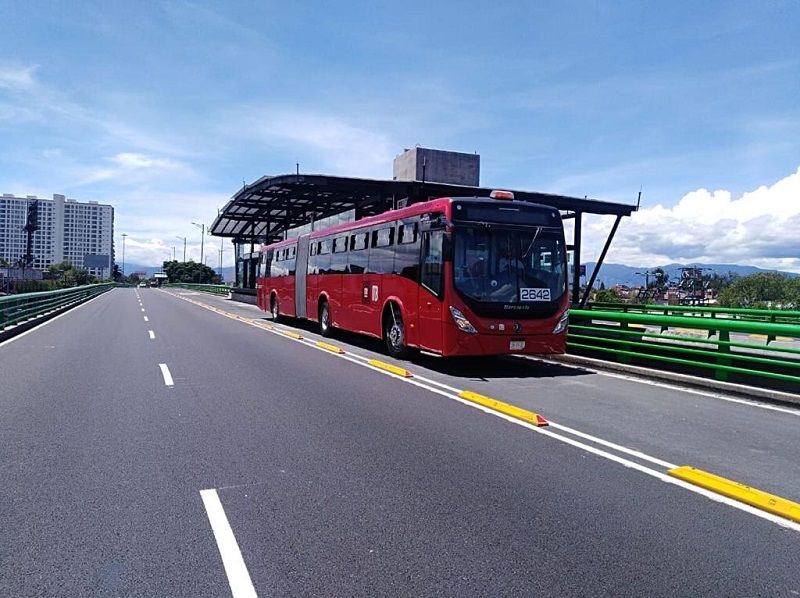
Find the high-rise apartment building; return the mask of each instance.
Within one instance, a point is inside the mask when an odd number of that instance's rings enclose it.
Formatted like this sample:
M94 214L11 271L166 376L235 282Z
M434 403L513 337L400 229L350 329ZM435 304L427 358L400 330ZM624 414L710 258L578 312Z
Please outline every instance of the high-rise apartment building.
M13 265L17 264L24 258L26 251L26 233L23 229L26 224L29 202L38 202L38 229L33 234L32 255L33 259L32 268L45 270L52 264L68 260L74 267L85 268L92 274L100 278L110 276L114 261L113 227L114 221L114 210L112 206L95 202L79 202L54 193L52 200L39 198L35 196L19 197L5 193L0 199L0 256Z

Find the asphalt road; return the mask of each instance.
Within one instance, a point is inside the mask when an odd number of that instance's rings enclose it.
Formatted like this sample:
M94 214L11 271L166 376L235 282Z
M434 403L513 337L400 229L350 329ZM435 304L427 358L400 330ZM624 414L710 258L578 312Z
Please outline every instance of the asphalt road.
M800 526L788 527L669 482L647 471L665 470L652 460L698 466L800 501L799 416L790 409L782 411L515 358L486 365L474 360L453 364L426 357L405 365L418 374L415 385L258 327L264 317L253 308L203 296L183 295L246 318L239 322L156 289L116 289L0 347L0 596L219 596L246 595L250 586L259 595L800 595ZM543 434L436 393L444 385L481 392L540 412L559 426ZM375 343L346 337L338 341L350 354L374 357ZM220 500L225 522L209 505L209 497ZM608 446L609 442L642 452L637 456Z

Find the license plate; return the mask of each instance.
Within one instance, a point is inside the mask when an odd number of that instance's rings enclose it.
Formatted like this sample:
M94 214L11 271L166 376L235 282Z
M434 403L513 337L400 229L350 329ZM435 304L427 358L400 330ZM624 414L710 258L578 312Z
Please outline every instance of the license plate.
M548 302L551 300L550 289L548 288L520 288L520 301L527 302Z
M510 341L510 350L513 351L523 350L525 347L525 341Z

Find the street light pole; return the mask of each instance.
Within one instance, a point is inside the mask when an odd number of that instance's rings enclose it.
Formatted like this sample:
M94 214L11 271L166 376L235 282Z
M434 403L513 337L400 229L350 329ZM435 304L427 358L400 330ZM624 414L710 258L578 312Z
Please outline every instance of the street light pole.
M122 233L123 246L122 265L122 275L124 278L125 274L125 245L126 237L129 236L125 233Z
M184 245L183 252L183 263L186 263L186 247L187 237L177 236L175 237L182 240L183 240Z
M204 252L204 245L205 227L205 223L199 224L201 223L192 222L193 225L201 229L201 250L200 263L203 264Z

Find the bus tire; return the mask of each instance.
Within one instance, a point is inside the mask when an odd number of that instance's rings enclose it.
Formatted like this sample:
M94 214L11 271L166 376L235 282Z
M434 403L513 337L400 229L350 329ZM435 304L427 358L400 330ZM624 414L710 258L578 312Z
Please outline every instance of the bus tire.
M273 293L270 300L270 309L272 316L273 321L279 321L280 317L279 307L279 303L276 295Z
M330 310L328 301L323 299L320 303L318 315L319 317L319 324L320 334L324 337L331 337L333 333L333 327L331 323Z
M386 346L387 352L391 357L404 359L409 353L406 341L405 327L401 311L394 303L389 303L384 313L383 322L384 338Z

